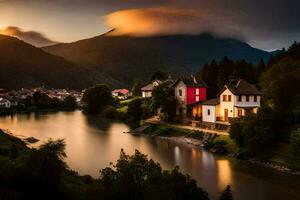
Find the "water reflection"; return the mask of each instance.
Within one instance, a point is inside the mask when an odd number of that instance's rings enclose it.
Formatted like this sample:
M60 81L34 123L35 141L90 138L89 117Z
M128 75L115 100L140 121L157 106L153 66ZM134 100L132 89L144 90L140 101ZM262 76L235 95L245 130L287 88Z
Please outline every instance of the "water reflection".
M222 190L229 184L233 186L234 195L236 200L269 200L291 200L300 199L300 182L298 177L285 175L263 168L246 164L242 162L227 160L219 158L208 152L195 148L190 148L180 144L175 144L164 139L130 135L123 133L128 131L129 127L122 123L118 122L114 122L96 117L85 116L79 111L74 112L40 113L31 113L0 117L0 127L4 129L8 129L15 134L28 136L37 138L42 141L46 141L50 138L65 138L67 144L66 151L68 156L66 161L69 166L81 174L90 174L96 177L99 175L99 169L106 167L111 162L115 162L119 156L120 150L122 147L127 153L132 154L137 149L144 153L157 162L159 162L164 169L170 169L179 165L182 172L189 173L192 177L198 181L199 185L209 192L211 199L217 199Z
M229 160L218 160L216 161L217 165L217 169L218 179L219 188L220 190L224 189L227 185L232 185L232 180L230 164Z

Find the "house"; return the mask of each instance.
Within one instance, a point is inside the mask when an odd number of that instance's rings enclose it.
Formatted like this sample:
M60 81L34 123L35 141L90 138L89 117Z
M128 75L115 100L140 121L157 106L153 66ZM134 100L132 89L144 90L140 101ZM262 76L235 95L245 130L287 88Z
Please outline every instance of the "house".
M142 93L142 97L145 98L152 97L152 92L154 88L155 87L161 84L163 82L160 80L155 80L145 86L141 88Z
M208 100L202 103L202 121L209 123L220 123L229 124L229 119L234 118L239 118L246 115L246 113L256 113L258 108L260 107L261 93L256 87L255 85L249 83L243 79L238 79L240 80L235 80L224 86L222 90L218 93L218 98Z
M201 102L205 101L206 99L206 91L207 87L205 83L201 81L197 81L195 77L191 77L189 78L181 78L176 81L173 86L174 86L175 90L175 96L178 101L176 112L178 115L182 115L192 116L196 118L201 116Z
M112 91L112 96L119 99L127 99L129 96L129 90L125 89L116 89Z
M11 106L11 102L8 100L4 98L0 98L0 108L10 108Z

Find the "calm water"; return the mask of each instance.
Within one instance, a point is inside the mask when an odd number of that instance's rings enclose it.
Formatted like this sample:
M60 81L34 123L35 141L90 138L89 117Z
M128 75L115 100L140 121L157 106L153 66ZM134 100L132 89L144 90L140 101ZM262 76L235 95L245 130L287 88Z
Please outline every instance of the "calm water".
M115 162L119 155L121 147L127 152L131 154L137 149L146 154L162 165L166 169L170 169L179 164L182 171L189 174L198 181L199 185L209 192L211 199L217 199L220 192L229 184L233 186L235 200L293 200L300 199L300 177L282 174L266 168L251 165L241 162L224 159L216 156L208 152L180 145L174 144L158 138L151 138L140 136L136 136L122 133L129 130L128 126L122 123L110 121L95 117L88 117L84 115L79 111L74 112L43 113L39 114L20 114L12 116L0 117L0 128L8 130L18 135L31 136L44 141L50 138L56 139L61 138L65 138L67 144L66 151L68 157L66 161L71 168L78 171L81 174L88 174L97 177L101 168L108 166L110 162Z

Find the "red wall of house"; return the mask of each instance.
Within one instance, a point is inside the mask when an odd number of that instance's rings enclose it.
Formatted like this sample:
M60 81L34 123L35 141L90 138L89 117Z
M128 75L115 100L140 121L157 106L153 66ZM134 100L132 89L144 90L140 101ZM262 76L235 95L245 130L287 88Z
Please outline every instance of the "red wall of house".
M199 95L195 95L195 89L197 88L193 87L187 87L187 92L186 97L187 97L186 101L188 102L185 102L189 105L190 104L192 104L196 102L196 96L199 96L199 101L206 101L206 88L200 87L199 90Z

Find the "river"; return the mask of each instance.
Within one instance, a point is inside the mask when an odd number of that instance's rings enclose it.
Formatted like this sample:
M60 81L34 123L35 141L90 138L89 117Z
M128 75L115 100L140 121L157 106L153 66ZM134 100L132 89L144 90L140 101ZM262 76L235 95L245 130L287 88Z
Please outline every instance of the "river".
M203 150L173 143L164 139L124 134L130 129L126 124L96 117L89 117L84 115L79 111L73 112L39 113L18 114L10 116L4 116L0 117L0 128L7 130L17 135L29 137L35 137L43 142L50 138L55 139L64 138L66 142L67 163L70 168L77 171L81 174L89 174L96 178L99 174L99 170L109 165L110 162L115 162L119 156L121 147L130 155L137 149L148 156L161 164L164 169L170 169L178 165L182 172L190 174L198 182L199 186L206 190L209 194L212 200L217 199L220 194L229 183L232 187L235 200L293 200L300 199L300 177L281 173L271 169L250 164L246 162L222 158Z

